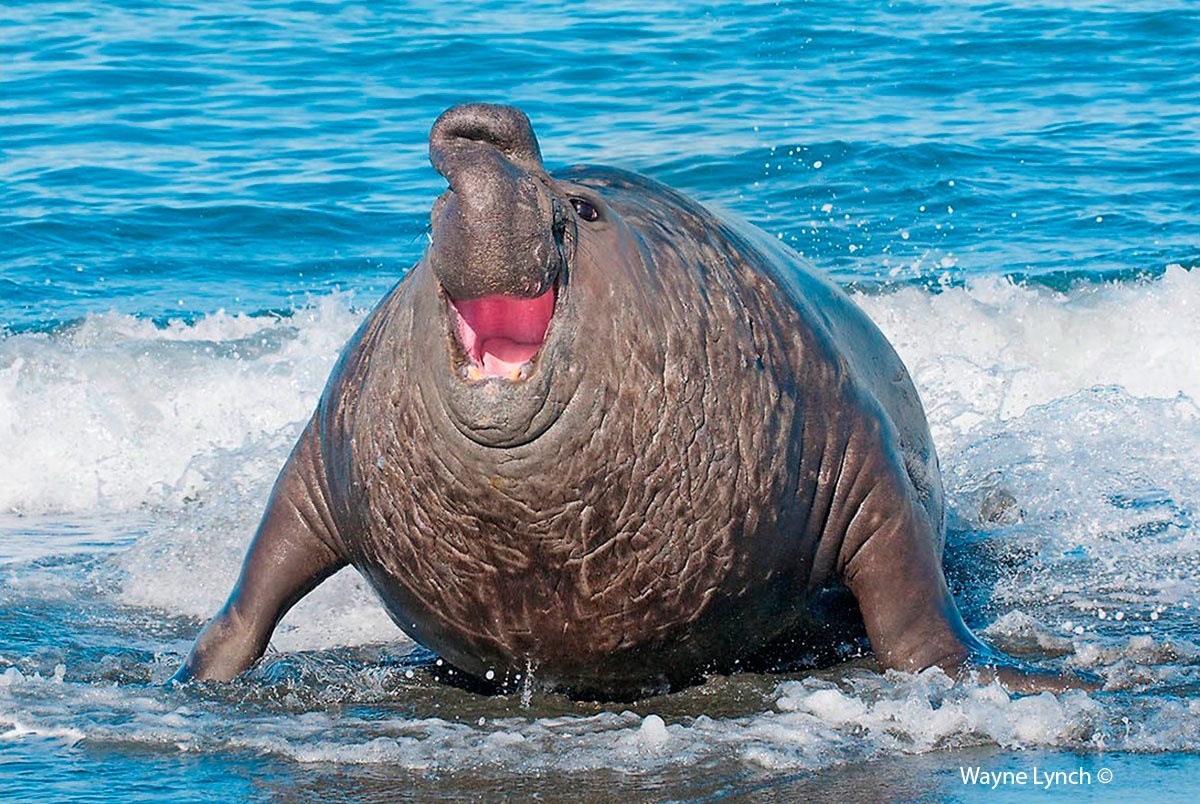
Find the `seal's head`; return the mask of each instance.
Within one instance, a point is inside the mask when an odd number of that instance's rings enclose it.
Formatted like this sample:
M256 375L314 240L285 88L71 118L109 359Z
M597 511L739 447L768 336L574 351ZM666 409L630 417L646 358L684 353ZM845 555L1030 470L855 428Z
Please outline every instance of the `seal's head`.
M434 205L427 263L435 278L444 330L445 363L434 368L439 395L456 427L474 442L491 447L511 447L532 441L556 421L578 385L580 329L576 326L579 306L598 289L576 287L576 268L598 253L622 253L617 234L582 230L599 219L598 200L581 194L587 191L550 177L542 165L540 150L527 116L513 107L476 103L453 107L440 116L430 134L430 158L435 168L447 179L449 187ZM596 238L615 240L606 246Z

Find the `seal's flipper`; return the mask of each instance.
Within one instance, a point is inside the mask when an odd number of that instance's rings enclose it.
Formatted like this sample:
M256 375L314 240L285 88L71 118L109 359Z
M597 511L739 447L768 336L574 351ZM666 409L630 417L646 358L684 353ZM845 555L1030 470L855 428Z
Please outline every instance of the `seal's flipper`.
M247 669L261 656L278 621L300 599L348 562L334 546L332 524L321 488L319 461L313 460L316 447L311 426L302 437L276 482L264 517L245 559L241 574L226 604L201 632L186 661L171 681L206 680L230 680Z
M947 587L932 528L923 507L905 504L885 515L877 514L884 506L873 505L868 494L849 530L843 547L842 577L858 601L873 651L883 667L913 672L937 665L954 677L970 672L984 683L996 680L1014 692L1060 692L1069 688L1098 689L1099 680L1071 673L1057 673L1036 668L989 647L966 627Z
M859 603L871 645L880 663L889 668L916 672L936 664L953 673L974 650L984 647L965 626L949 593L936 551L935 534L923 509L903 501L895 508L896 497L875 489L860 505L843 543L841 575ZM893 498L887 502L877 499L885 496Z

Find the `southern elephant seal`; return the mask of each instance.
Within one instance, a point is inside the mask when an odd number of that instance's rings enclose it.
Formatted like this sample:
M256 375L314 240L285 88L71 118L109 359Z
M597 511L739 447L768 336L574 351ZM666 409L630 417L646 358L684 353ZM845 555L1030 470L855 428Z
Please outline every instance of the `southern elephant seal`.
M349 563L368 579L401 629L466 673L506 682L532 669L539 684L586 696L629 697L684 685L709 670L726 670L803 623L816 593L841 583L856 597L870 642L881 665L912 671L938 664L952 674L973 666L1017 689L1055 689L1087 681L1027 667L988 648L965 627L940 568L945 513L938 463L918 395L904 367L884 336L845 295L772 237L724 219L652 179L607 167L547 173L528 118L513 107L472 103L448 109L430 134L430 160L450 185L433 207L431 243L425 256L370 314L347 347L307 427L282 471L229 601L201 634L177 678L230 679L259 659L280 616L324 579Z

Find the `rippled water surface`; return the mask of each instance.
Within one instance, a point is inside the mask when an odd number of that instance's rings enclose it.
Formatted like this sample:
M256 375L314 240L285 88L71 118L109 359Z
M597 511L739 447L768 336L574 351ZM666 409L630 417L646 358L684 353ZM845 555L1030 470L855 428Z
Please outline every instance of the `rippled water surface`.
M715 799L969 800L1034 792L963 782L963 770L1111 773L1110 781L1059 785L1042 796L1192 801L1200 768L1200 491L1200 273L1200 8L1191 2L689 3L39 3L11 0L0 15L0 798L99 801L494 799L504 793L571 801ZM433 658L396 630L358 577L340 573L284 619L265 661L236 683L164 689L200 625L226 596L274 478L343 345L370 306L421 256L430 206L444 183L426 162L428 127L447 105L477 99L517 103L531 116L549 167L600 162L638 170L762 226L844 284L895 344L921 390L944 469L952 526L946 566L969 623L1010 653L1099 673L1105 691L1020 697L938 675L882 674L869 656L815 672L715 677L700 687L627 705L580 703L545 694L482 697L455 684Z

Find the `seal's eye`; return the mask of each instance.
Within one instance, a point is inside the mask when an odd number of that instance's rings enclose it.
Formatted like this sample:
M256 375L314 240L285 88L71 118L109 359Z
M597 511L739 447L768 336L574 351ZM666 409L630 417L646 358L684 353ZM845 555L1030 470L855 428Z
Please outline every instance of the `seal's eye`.
M577 215L586 222L593 222L599 219L599 213L595 206L585 199L573 197L569 199Z

